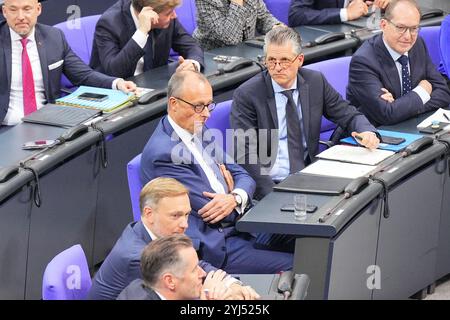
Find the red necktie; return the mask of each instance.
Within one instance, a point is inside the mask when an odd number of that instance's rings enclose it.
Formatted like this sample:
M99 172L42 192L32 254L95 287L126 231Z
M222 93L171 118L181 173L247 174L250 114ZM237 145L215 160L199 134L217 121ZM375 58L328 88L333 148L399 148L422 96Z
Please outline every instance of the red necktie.
M28 39L24 38L20 40L23 48L22 55L22 73L23 93L24 115L31 113L37 110L35 91L33 74L29 57L27 51L26 46Z

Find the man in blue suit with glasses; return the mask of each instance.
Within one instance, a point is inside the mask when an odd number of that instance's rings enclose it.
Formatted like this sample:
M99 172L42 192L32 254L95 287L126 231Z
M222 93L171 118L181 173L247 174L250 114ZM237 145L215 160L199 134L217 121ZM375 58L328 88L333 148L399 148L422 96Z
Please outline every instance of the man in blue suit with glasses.
M168 83L168 115L162 118L142 153L141 164L141 180L143 184L156 177L172 177L183 183L190 191L189 196L193 214L189 215L189 226L186 232L199 249L199 256L213 265L230 273L275 273L292 268L293 258L292 253L258 249L254 247L256 238L254 235L236 231L235 224L240 215L244 214L251 202L255 188L255 182L241 166L233 163L227 163L221 146L207 137L208 133L203 127L214 107L212 88L207 79L201 73L190 71L182 71L174 74Z
M420 11L415 0L392 0L380 24L382 33L368 40L356 51L351 60L349 74L349 83L347 89L347 97L352 104L359 108L375 126L395 124L423 113L447 107L450 102L450 94L444 79L431 60L424 42L419 36Z

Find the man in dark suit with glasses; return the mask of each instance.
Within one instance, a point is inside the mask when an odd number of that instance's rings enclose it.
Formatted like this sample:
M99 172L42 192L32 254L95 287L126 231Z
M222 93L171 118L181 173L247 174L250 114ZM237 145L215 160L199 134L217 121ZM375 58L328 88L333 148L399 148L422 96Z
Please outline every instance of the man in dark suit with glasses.
M393 0L387 9L384 17L379 24L383 33L366 41L354 54L351 61L349 75L349 84L347 88L347 97L352 104L359 108L375 126L395 124L422 113L448 107L450 100L450 93L442 76L437 70L430 57L424 42L419 36L420 11L415 0Z
M354 136L359 135L361 144L369 148L376 148L379 142L375 129L365 117L339 95L331 86L320 72L302 68L304 57L302 52L300 35L290 28L275 28L266 34L264 50L267 68L237 88L234 93L231 115L231 128L236 129L243 129L245 134L251 138L243 144L236 143L237 149L235 153L236 162L242 165L256 181L255 199L260 199L270 192L275 183L279 182L289 175L298 171L313 161L320 148L318 148L322 115L345 129Z

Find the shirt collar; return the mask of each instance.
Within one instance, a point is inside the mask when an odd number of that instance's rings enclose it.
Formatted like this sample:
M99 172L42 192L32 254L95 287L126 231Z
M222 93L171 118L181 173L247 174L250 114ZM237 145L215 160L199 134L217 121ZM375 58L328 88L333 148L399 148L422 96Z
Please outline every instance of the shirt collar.
M185 129L181 127L168 115L168 120L171 125L176 133L180 138L185 143L193 141L194 135Z
M162 299L160 300L167 300L164 296L157 291L158 290L153 289L156 294Z
M145 225L144 220L143 222L141 218L141 221L145 229L148 233L149 234L151 239L154 240L156 240L158 237Z
M272 79L271 80L273 88L275 93L280 93L280 92L292 89L297 90L297 78L296 76L295 80L292 85L289 89L286 89L282 87Z
M8 29L10 29L10 33L12 41L18 41L24 38L17 33L11 28ZM27 38L30 42L35 42L35 27L33 27L30 33Z
M390 47L383 37L383 42L386 48L394 61L397 62L398 58L403 55L400 54ZM407 52L403 54L406 56L408 56L408 52Z
M138 29L139 23L138 17L136 16L135 11L132 4L130 4L130 10L133 21L135 25L136 29Z

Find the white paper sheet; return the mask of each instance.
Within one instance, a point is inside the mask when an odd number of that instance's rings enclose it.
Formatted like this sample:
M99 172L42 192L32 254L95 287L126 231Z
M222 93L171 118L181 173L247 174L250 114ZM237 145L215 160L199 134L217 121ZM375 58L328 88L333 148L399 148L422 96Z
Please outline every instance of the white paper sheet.
M447 122L449 122L449 126L445 126L444 130L450 130L450 111L439 108L437 111L417 125L417 128L420 129L430 126L432 123L432 121ZM445 118L444 114L446 114L448 118L449 119Z
M315 174L319 175L337 177L350 178L352 179L367 175L370 172L378 166L373 166L358 164L335 161L323 160L318 160L305 168L300 172L311 174Z
M379 149L371 150L367 148L356 146L340 145L336 145L324 151L317 156L318 158L353 163L369 165L376 165L385 159L394 154L394 151L381 150Z

